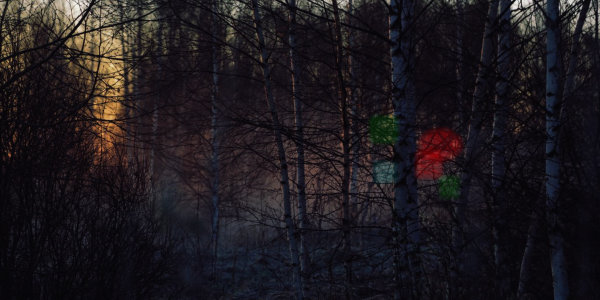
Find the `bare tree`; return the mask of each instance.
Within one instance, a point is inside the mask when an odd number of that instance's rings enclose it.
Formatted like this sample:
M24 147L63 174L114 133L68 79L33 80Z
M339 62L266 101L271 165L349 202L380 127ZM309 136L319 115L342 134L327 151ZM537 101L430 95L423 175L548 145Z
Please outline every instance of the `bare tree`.
M342 25L337 0L333 0L332 3L334 16L335 56L336 60L337 84L339 107L341 114L341 123L342 129L341 138L342 162L343 173L341 182L342 200L342 222L344 261L344 266L346 275L345 282L346 297L351 299L352 265L351 257L350 214L350 173L351 169L350 152L351 141L350 130L350 121L348 107L348 93L344 74L346 70L343 47Z
M512 0L502 0L500 6L498 46L498 62L497 66L498 74L494 112L494 117L492 139L493 146L492 159L492 169L493 209L495 213L493 224L494 238L494 255L497 280L497 289L501 296L507 292L507 283L505 279L506 263L506 254L504 249L506 241L505 234L507 221L505 191L504 187L505 177L505 167L506 161L505 157L506 141L506 123L509 91L508 86L511 73L510 67L511 33L511 8Z
M421 266L419 260L420 229L416 188L415 164L416 140L415 133L416 103L414 81L414 57L415 53L414 38L415 25L414 18L414 1L391 1L389 30L391 46L391 65L392 101L394 112L394 119L398 127L398 137L394 143L394 195L393 222L392 226L394 242L394 279L397 286L394 295L395 299L406 298L419 298L418 271Z
M216 279L217 273L218 249L219 219L219 172L220 132L218 101L219 67L219 47L217 39L218 31L217 15L219 6L217 0L211 1L211 51L212 76L211 93L211 178L212 176L211 193L213 214L212 219L212 230L213 264L212 269L213 275Z
M554 299L568 299L569 292L562 223L559 201L560 177L560 168L558 135L560 126L560 108L559 89L560 69L559 62L560 58L559 45L559 2L555 0L548 0L546 6L547 39L546 46L547 53L546 58L546 132L547 136L546 147L546 201L548 224L548 234L550 243L552 275L553 279Z
M478 71L475 83L475 88L473 96L471 113L464 154L464 167L460 180L461 188L458 203L456 203L455 210L457 225L452 234L452 241L454 250L457 255L456 262L458 264L456 271L460 274L462 271L462 260L464 259L459 253L463 252L465 247L464 242L464 232L466 228L465 212L471 186L472 172L473 165L476 160L481 142L479 137L483 121L482 111L484 106L485 96L489 89L489 82L493 73L492 70L492 61L494 52L493 45L495 27L498 11L498 0L492 0L489 4L485 25Z
M292 98L294 103L296 139L297 161L297 192L299 245L300 269L304 281L306 281L308 269L308 252L306 248L305 236L307 227L306 198L305 154L304 149L305 144L304 133L302 88L300 79L301 75L301 67L299 63L296 34L297 22L296 17L297 9L295 0L289 0L289 30L288 37L291 75L292 89Z
M282 129L274 99L271 80L271 71L268 60L269 56L266 47L265 41L259 8L258 0L252 0L252 8L260 55L260 63L262 68L266 101L271 114L273 130L275 137L277 150L279 158L280 180L283 192L284 220L286 228L293 273L293 288L297 299L303 299L303 295L302 278L300 272L300 263L298 247L296 239L296 231L294 222L292 218L288 170L288 165L282 137Z

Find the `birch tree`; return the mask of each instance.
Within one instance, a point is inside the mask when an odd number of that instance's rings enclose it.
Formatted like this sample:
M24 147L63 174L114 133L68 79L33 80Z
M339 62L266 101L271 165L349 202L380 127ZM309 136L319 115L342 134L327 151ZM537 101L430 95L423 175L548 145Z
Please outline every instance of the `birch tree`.
M341 20L337 0L332 0L333 11L334 15L335 45L335 52L337 75L337 83L339 106L341 112L342 134L342 141L341 145L343 158L342 193L342 222L344 258L344 266L346 274L345 283L346 297L351 298L352 268L350 234L350 162L350 122L348 112L348 94L344 74L345 70L343 44L343 39L341 31Z
M139 101L140 99L142 82L144 77L143 70L141 67L143 52L143 13L144 11L142 5L141 0L134 0L135 10L135 19L137 17L135 33L135 39L133 44L132 53L136 66L134 73L133 92L132 106L133 114L135 117L137 126L133 131L133 139L132 144L135 150L139 145L138 144L139 125L142 124L141 119L141 115L139 109L140 106Z
M394 299L409 298L418 298L417 275L411 278L411 275L418 271L418 246L420 242L419 227L418 201L416 191L416 182L414 160L416 148L415 125L416 110L414 83L414 44L413 33L415 29L414 20L414 2L410 0L391 0L389 23L391 65L392 101L394 112L394 119L398 127L398 137L394 144L394 199L392 231L394 242L394 278L396 285Z
M565 123L567 102L574 90L578 51L581 36L586 15L589 9L591 0L584 0L574 29L570 53L568 59L568 65L564 76L565 81L561 91L559 91L560 54L558 40L558 16L559 12L557 3L547 3L547 32L546 117L546 132L547 136L546 145L546 213L548 220L548 233L551 244L551 263L553 275L553 282L555 299L565 299L559 297L568 297L569 291L565 264L564 245L564 239L561 235L562 225L558 200L560 170L559 149L559 142L561 134L561 126ZM530 227L528 233L526 247L522 258L517 296L522 297L529 289L529 282L532 276L533 252L542 222L534 210L532 215ZM548 61L549 57L554 61ZM556 86L551 85L554 81Z
M164 79L163 60L163 54L164 44L163 40L164 34L164 22L158 22L158 31L156 32L157 38L157 42L155 55L157 63L157 69L159 84L159 90L156 96L151 98L151 139L149 165L149 186L152 199L156 202L156 196L155 192L157 179L155 174L157 146L158 118L158 102L163 100L164 95L163 88L160 86ZM158 6L158 12L160 16L161 10ZM159 7L162 4L158 3Z
M211 98L211 174L211 198L213 214L212 215L211 234L213 262L212 269L214 279L217 274L218 250L219 220L219 156L220 148L218 98L219 64L219 48L217 39L218 29L217 19L218 9L218 4L217 0L213 0L211 3L211 60L212 69Z
M506 266L504 249L506 224L507 221L505 191L504 187L505 175L506 121L507 117L508 97L509 93L508 86L510 78L510 52L511 44L510 40L511 34L511 0L501 0L500 7L497 68L498 78L496 84L496 96L495 100L492 143L492 178L493 200L492 206L494 211L493 231L494 241L494 259L496 271L496 275L498 287L498 291L502 296L506 291L507 279L505 272Z
M562 223L560 217L561 213L559 204L560 174L559 142L560 110L559 87L560 69L559 62L560 58L559 45L560 34L559 29L559 0L548 0L546 4L546 24L547 28L546 37L546 133L546 159L545 163L546 167L545 183L546 191L546 213L548 221L548 234L550 245L551 261L554 295L554 300L568 300L569 292Z
M304 281L307 277L308 255L305 242L306 224L306 191L305 172L304 135L302 95L300 83L301 70L298 59L296 36L296 29L297 25L296 16L297 9L295 0L289 0L289 33L288 37L291 75L292 89L292 97L294 104L295 121L297 160L297 191L299 245L300 271Z
M283 144L282 129L277 110L272 89L271 76L271 71L268 60L269 56L265 41L259 8L258 0L252 0L253 15L257 37L260 56L260 64L262 68L264 84L264 88L267 105L271 115L272 123L279 160L280 180L283 194L284 220L287 232L291 263L293 274L293 288L297 299L302 299L304 296L302 279L300 275L300 267L298 246L296 240L295 226L292 217L288 171L288 166L285 149Z
M494 36L495 24L498 12L498 6L499 0L492 0L489 5L486 20L479 63L479 67L475 83L475 88L473 96L470 121L468 127L468 133L464 153L464 167L460 182L461 188L458 202L455 207L455 213L457 224L453 231L452 240L454 251L458 256L456 259L458 265L456 270L459 274L462 268L462 257L458 254L465 250L463 248L464 234L466 221L465 218L465 212L468 199L472 176L472 167L478 153L476 152L481 142L479 136L483 122L482 112L486 94L489 89L489 81L492 74L492 61L494 54Z
M519 280L517 290L517 299L522 299L529 290L529 286L533 275L533 258L535 251L536 245L538 241L542 227L541 217L538 212L534 210L531 215L529 227L527 233L527 239L523 256L521 260L519 274Z
M561 94L560 87L560 63L561 55L559 46L560 34L559 2L555 0L547 0L546 9L547 38L546 47L547 52L546 59L546 174L545 178L546 194L546 211L548 226L548 235L550 243L552 278L553 276L554 299L569 299L569 290L566 257L565 258L564 225L562 219L561 205L559 197L560 185L560 149L559 144L561 127L564 122L564 111L566 106L564 102L573 92L578 44L584 20L590 4L589 0L584 1L576 26L574 34L574 42L571 50L565 83Z
M350 184L350 189L351 221L357 216L358 202L358 179L360 163L360 156L361 144L360 129L358 119L359 119L357 81L357 60L354 59L352 51L356 45L355 38L351 28L349 29L348 36L348 65L350 81L349 85L350 97L351 137L351 145L350 149L352 162ZM348 19L347 23L352 27L354 23L353 21L354 7L353 0L348 0Z
M458 21L457 20L456 35L455 43L456 59L456 96L459 115L458 114L459 120L458 119L459 124L465 121L465 115L463 106L464 102L463 96L464 92L464 61L463 57L464 47L463 42L464 44L464 5L463 0L456 0L457 17Z
M130 90L130 75L129 71L130 67L128 64L128 57L130 49L128 49L129 45L129 36L126 32L126 28L125 24L126 16L125 6L120 2L118 3L119 15L119 20L122 24L120 27L121 35L120 33L121 55L123 66L123 98L122 102L124 111L122 115L124 123L123 127L124 131L123 137L126 154L126 161L129 165L133 163L133 148L131 144L132 136L131 127L129 123L131 115Z

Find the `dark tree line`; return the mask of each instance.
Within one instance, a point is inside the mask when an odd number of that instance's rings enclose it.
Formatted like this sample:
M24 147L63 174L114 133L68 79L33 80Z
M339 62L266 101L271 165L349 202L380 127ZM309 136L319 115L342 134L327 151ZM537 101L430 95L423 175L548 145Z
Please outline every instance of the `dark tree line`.
M599 265L597 234L600 140L600 53L598 1L424 0L369 1L157 0L21 1L11 0L0 3L0 299L56 298L297 299L595 299ZM422 137L434 128L454 131L463 141L461 152L444 161L439 171L460 184L446 197L447 182L422 176ZM373 135L374 116L389 120L394 132L390 143L378 143ZM379 166L389 166L387 176Z

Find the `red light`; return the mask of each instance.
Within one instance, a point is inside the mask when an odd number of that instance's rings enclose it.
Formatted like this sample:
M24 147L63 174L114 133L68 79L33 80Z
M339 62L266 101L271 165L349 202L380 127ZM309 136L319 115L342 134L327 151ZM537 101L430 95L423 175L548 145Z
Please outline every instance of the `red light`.
M437 128L429 130L423 134L421 136L418 141L416 159L416 174L418 179L429 180L434 180L439 178L443 172L443 163L448 160L454 159L462 150L462 140L460 136L450 129L444 128Z

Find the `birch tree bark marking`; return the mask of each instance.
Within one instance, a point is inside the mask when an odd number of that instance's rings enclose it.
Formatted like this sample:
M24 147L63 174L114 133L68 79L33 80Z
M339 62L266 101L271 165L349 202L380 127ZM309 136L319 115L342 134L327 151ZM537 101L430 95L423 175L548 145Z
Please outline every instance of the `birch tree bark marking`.
M418 275L410 276L419 270L418 255L418 246L420 241L419 228L418 202L416 190L416 181L414 160L416 148L415 125L414 72L414 55L413 26L414 2L410 0L392 0L390 8L390 31L392 83L392 100L395 121L398 126L398 138L394 144L394 198L393 221L392 227L395 246L394 255L394 279L396 283L395 299L406 298L418 298ZM401 240L407 240L402 246Z
M508 86L510 74L511 42L510 43L511 31L511 0L501 0L499 21L498 54L496 93L494 115L492 139L492 175L493 201L492 205L494 213L493 220L494 252L498 295L503 296L506 291L508 283L505 274L505 255L503 246L505 242L505 236L507 220L505 192L504 186L505 172L505 143L507 111L508 103L507 105L509 91Z
M564 239L562 235L562 225L560 219L559 193L560 185L560 170L559 147L558 142L560 123L559 74L560 70L559 65L560 56L558 43L560 38L559 25L559 0L547 0L546 7L547 40L546 47L546 114L546 172L545 176L546 198L546 214L548 221L548 234L551 250L551 265L553 281L554 300L568 300L569 292L564 243Z

